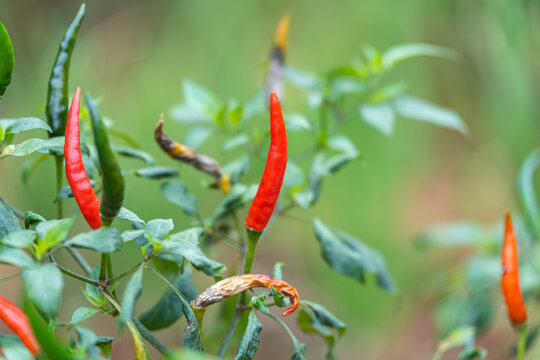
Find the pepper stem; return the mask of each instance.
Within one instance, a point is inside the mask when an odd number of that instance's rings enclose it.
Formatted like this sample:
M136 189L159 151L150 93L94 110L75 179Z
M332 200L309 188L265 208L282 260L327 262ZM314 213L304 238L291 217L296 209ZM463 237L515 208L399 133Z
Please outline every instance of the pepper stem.
M524 324L524 325L518 328L518 334L517 355L517 360L523 360L525 352L527 335L527 324Z
M248 240L247 249L244 264L243 274L247 274L250 273L254 257L255 251L258 241L262 234L262 232L256 231L247 227Z

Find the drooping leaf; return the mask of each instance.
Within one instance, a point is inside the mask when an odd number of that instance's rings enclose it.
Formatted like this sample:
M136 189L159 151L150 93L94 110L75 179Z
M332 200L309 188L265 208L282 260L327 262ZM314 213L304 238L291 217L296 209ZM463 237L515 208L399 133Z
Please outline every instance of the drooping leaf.
M179 206L187 215L196 216L198 215L198 212L195 197L187 192L187 189L184 183L178 182L164 182L160 187L163 194L168 201L174 204Z
M144 267L140 267L131 277L128 282L125 289L122 297L121 306L121 312L117 320L117 325L120 332L126 323L130 320L134 313L135 303L139 296L142 290L143 268Z
M225 271L226 267L222 264L206 257L200 248L196 245L189 241L175 240L172 238L164 242L163 252L180 256L186 259L197 269L210 276L216 276Z
M437 360L442 359L442 356L449 350L453 348L462 346L464 347L463 351L460 355L459 359L467 358L462 356L472 351L476 350L474 345L475 337L475 331L473 327L463 327L455 330L439 343L436 351L432 358L433 360ZM488 354L482 349L477 349L476 354L478 359L483 359ZM474 357L472 358L469 355L469 359L474 359Z
M57 310L59 305L64 284L62 274L58 268L52 264L43 264L25 268L24 268L22 272L23 279L28 297L38 309L52 318L56 317Z
M252 309L249 315L247 325L239 345L235 358L235 360L249 360L253 359L255 352L257 351L260 340L259 335L262 330L262 325L257 318L255 314L255 309Z
M384 52L381 60L382 68L389 69L406 60L413 58L425 56L446 58L451 60L455 60L459 59L459 54L453 50L445 47L430 44L420 43L414 44L404 44L393 47Z
M410 96L400 96L393 101L396 112L402 116L414 120L431 123L435 125L455 130L468 137L469 132L468 128L459 115L455 111L439 107L418 98Z
M101 228L84 233L80 233L66 242L66 245L80 247L94 250L94 251L102 253L109 253L120 250L123 244L119 231L115 228L107 227L101 227Z
M362 283L365 283L365 272L376 275L379 287L391 293L395 293L397 289L386 267L386 265L380 253L368 247L350 235L340 232L333 231L319 220L317 218L314 222L314 228L316 236L320 243L323 258L335 271L348 276Z

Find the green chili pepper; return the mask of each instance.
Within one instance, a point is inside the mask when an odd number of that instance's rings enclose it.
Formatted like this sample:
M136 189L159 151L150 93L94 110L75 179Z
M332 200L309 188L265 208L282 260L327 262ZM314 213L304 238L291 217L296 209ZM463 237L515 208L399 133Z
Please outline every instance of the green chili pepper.
M85 14L85 4L83 3L73 21L68 28L60 44L59 48L51 73L48 85L48 93L46 107L46 116L49 124L53 130L50 136L62 136L65 131L66 123L68 112L68 85L69 69L71 57L76 40L78 32Z
M102 172L103 192L100 210L103 223L106 226L112 222L118 213L122 205L124 196L124 181L116 156L111 147L106 130L105 124L103 122L95 102L90 95L86 95L86 101L93 127L94 137Z
M2 22L0 22L0 84L0 99L3 95L7 87L10 83L14 65L14 57L12 44L8 33Z

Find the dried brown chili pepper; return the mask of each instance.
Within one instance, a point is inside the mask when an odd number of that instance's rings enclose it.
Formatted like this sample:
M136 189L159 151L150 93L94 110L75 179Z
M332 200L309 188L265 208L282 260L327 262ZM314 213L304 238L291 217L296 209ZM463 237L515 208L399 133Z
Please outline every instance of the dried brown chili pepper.
M518 255L516 239L510 214L507 213L506 218L504 239L501 256L503 272L501 278L501 286L509 318L514 326L521 326L525 324L527 320L527 313L523 297L520 286L519 274Z
M181 161L191 165L199 170L213 176L217 185L224 193L228 193L231 186L229 174L223 174L221 167L215 160L205 155L199 153L190 147L174 141L165 134L163 130L164 116L162 113L160 119L154 131L155 139L158 144L170 157Z
M10 301L0 296L0 319L16 334L31 353L35 355L40 352L40 348L33 331L28 318L23 311Z
M65 133L64 153L66 166L66 176L76 201L85 219L92 229L96 229L102 226L100 211L100 201L93 190L82 161L80 142L80 135L79 114L81 91L79 87L77 87L68 115Z
M203 309L215 303L220 302L229 297L249 289L257 287L262 287L270 289L273 288L277 291L281 292L290 299L292 305L286 311L282 313L282 316L287 316L296 310L299 305L299 296L297 290L285 281L276 279L266 275L256 274L243 274L245 275L234 276L221 280L208 288L195 299L191 304L194 309Z

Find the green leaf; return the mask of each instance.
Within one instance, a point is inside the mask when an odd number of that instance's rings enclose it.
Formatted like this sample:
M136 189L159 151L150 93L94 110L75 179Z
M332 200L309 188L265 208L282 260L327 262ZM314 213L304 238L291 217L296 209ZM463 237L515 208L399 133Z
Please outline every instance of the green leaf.
M157 166L152 166L154 167L150 167L136 170L135 173L137 176L150 179L159 179L175 177L179 176L178 170L174 168Z
M470 350L474 349L475 329L472 327L462 327L455 330L447 337L440 342L439 343L436 351L432 358L433 360L437 360L442 359L443 354L451 349L456 347L463 346L465 350Z
M8 234L3 237L0 237L1 241L0 240L1 244L8 245L12 247L30 249L34 243L35 238L36 240L37 233L32 230L22 230L14 232Z
M293 188L299 186L304 182L305 176L303 170L295 163L289 160L287 163L286 170L283 182L283 186L287 188Z
M181 256L185 258L197 269L204 272L206 275L213 276L217 276L226 269L225 265L206 257L200 248L192 242L183 240L176 240L172 237L163 243L165 252Z
M274 303L279 307L284 307L288 305L289 303L288 298L285 298L284 294L275 290L273 286L270 294L273 298L274 299Z
M73 226L75 219L73 218L67 218L69 219L53 220L41 222L35 227L39 238L35 250L35 255L39 260L50 249L66 239L72 226Z
M84 233L80 233L66 242L66 245L71 246L75 246L90 249L100 253L109 253L120 250L123 244L119 231L115 228L107 227L101 227L101 228Z
M185 80L183 83L183 89L185 97L185 103L175 106L171 111L171 115L178 121L182 123L211 122L215 120L222 107L221 103L207 90L189 80Z
M79 308L75 310L70 321L70 324L77 324L85 320L86 320L94 315L99 312L99 310L94 308L84 307L79 307Z
M126 322L130 320L134 313L135 303L140 294L142 290L143 268L144 267L140 267L131 277L128 282L124 291L121 303L121 312L117 320L117 325L120 332L126 323Z
M145 227L144 232L145 236L151 244L152 243L158 252L163 241L174 227L172 219L153 219L148 222Z
M23 251L23 250L9 246L5 245L0 245L0 262L16 266L23 268L33 267L35 264L28 254Z
M184 314L184 310L182 302L178 298L178 297L172 289L168 288L165 292L154 306L145 312L139 317L142 324L152 331L162 329L170 326ZM198 293L191 281L191 274L188 266L182 275L178 276L174 284L175 288L186 297L187 301L191 301L196 297Z
M212 132L209 128L205 127L195 127L191 129L184 137L181 143L193 149L197 149L201 147L206 141L210 136Z
M138 230L130 230L124 231L121 235L122 240L124 243L127 242L132 241L142 236L144 236L145 231L142 229Z
M112 343L114 339L113 337L99 336L98 335L96 344L100 349L101 353L108 359L112 359Z
M242 119L243 112L243 108L235 102L234 101L229 104L227 115L227 118L230 124L231 124L236 127L237 126L241 123Z
M391 293L398 292L386 267L386 265L380 253L368 247L353 237L347 234L333 231L320 221L317 218L314 222L314 228L316 236L320 243L323 258L335 271L348 276L362 283L365 283L365 272L376 274L378 286Z
M257 296L253 296L251 299L251 305L258 310L266 314L270 314L270 312L265 300L266 294L262 294Z
M500 230L497 228L488 229L475 223L467 222L458 222L453 224L433 226L430 228L417 239L416 244L419 248L425 249L440 246L450 247L451 246L469 246L473 245L480 246L493 242L497 238L496 231Z
M132 223L139 224L144 226L146 224L145 221L140 218L140 217L130 210L124 207L122 207L117 215L120 219L129 221Z
M85 297L91 304L95 306L106 310L105 306L107 302L103 295L99 291L99 290L96 286L86 283L84 288L82 288L82 292ZM89 275L89 279L90 278L94 280L99 280L100 270L100 266L98 263L92 270Z
M11 81L12 74L14 66L14 53L12 43L9 35L3 23L0 21L0 59L3 59L0 63L0 99L1 99Z
M61 271L57 267L52 264L44 264L40 265L37 265L23 269L22 273L23 279L28 297L37 308L51 318L55 318L60 301L64 283Z
M33 360L34 358L30 352L16 336L10 336L6 334L0 334L0 347L5 358L3 356L1 360Z
M160 187L163 194L168 201L179 206L187 215L198 216L198 212L195 197L187 192L187 188L183 183L179 182L164 182Z
M306 345L302 343L300 343L295 337L293 338L294 352L292 356L291 356L290 360L305 360L306 358L305 353L306 349Z
M361 82L355 79L341 77L332 82L330 93L329 96L330 100L335 101L340 97L344 95L351 94L361 94L366 92L366 86Z
M231 181L234 184L240 182L241 177L249 171L250 167L250 157L248 154L244 154L239 158L229 163L222 167L223 173L230 175Z
M291 67L286 67L284 72L286 79L299 88L309 90L317 89L320 85L318 80L316 76L312 74L302 72Z
M339 337L341 338L345 332L346 328L346 324L342 321L336 317L324 307L317 303L309 301L302 301L303 307L309 307L315 320L321 324L330 328L336 329Z
M154 158L148 153L141 150L126 146L117 146L113 148L115 152L122 156L134 158L139 159L146 163L149 166L153 166L155 162Z
M255 309L252 309L249 315L247 325L239 345L236 356L235 355L235 360L249 360L253 358L256 351L257 351L260 340L259 335L262 330L262 325L257 318L255 314Z
M391 106L387 103L381 103L377 104L364 104L359 107L359 112L362 117L366 123L375 129L387 136L392 135L394 127L395 119L394 112Z
M383 68L390 69L404 61L412 58L425 56L446 58L452 60L459 60L459 54L453 50L448 48L430 44L418 43L416 44L404 44L393 47L384 52L381 61Z
M284 119L286 126L287 131L312 131L313 129L312 125L308 118L301 114L294 113L290 113L285 115Z
M4 202L0 197L0 238L10 233L23 230L17 218L13 212Z
M272 277L279 280L282 280L283 277L282 273L284 265L284 263L280 262L278 262L274 265L273 270Z
M267 111L267 101L265 91L261 90L251 99L244 105L243 115L242 113L243 119L241 120L245 121L256 115L263 113Z
M256 193L258 185L253 185L249 187L243 184L235 184L227 195L216 209L212 217L215 220L221 219L235 210L240 208L253 199Z
M57 155L59 154L63 154L63 138L51 138L47 140L36 138L33 138L26 140L19 144L14 144L6 146L0 154L0 159L10 156L26 156L31 154L35 152L44 153L49 153Z
M534 175L540 164L540 148L537 148L528 155L520 169L518 176L518 188L522 207L529 225L534 229L536 235L540 237L540 211L538 206L536 193L534 183Z
M245 145L249 143L249 139L248 135L242 133L231 138L224 143L222 149L223 152L227 152L237 147Z
M41 119L33 117L24 117L26 118L8 119L0 119L0 125L5 135L10 134L19 134L26 131L37 129L43 129L49 132L52 131L49 125Z
M461 118L455 111L439 107L418 98L410 96L400 96L393 101L397 113L404 117L414 120L431 123L435 125L455 130L468 137L469 132L468 128Z

